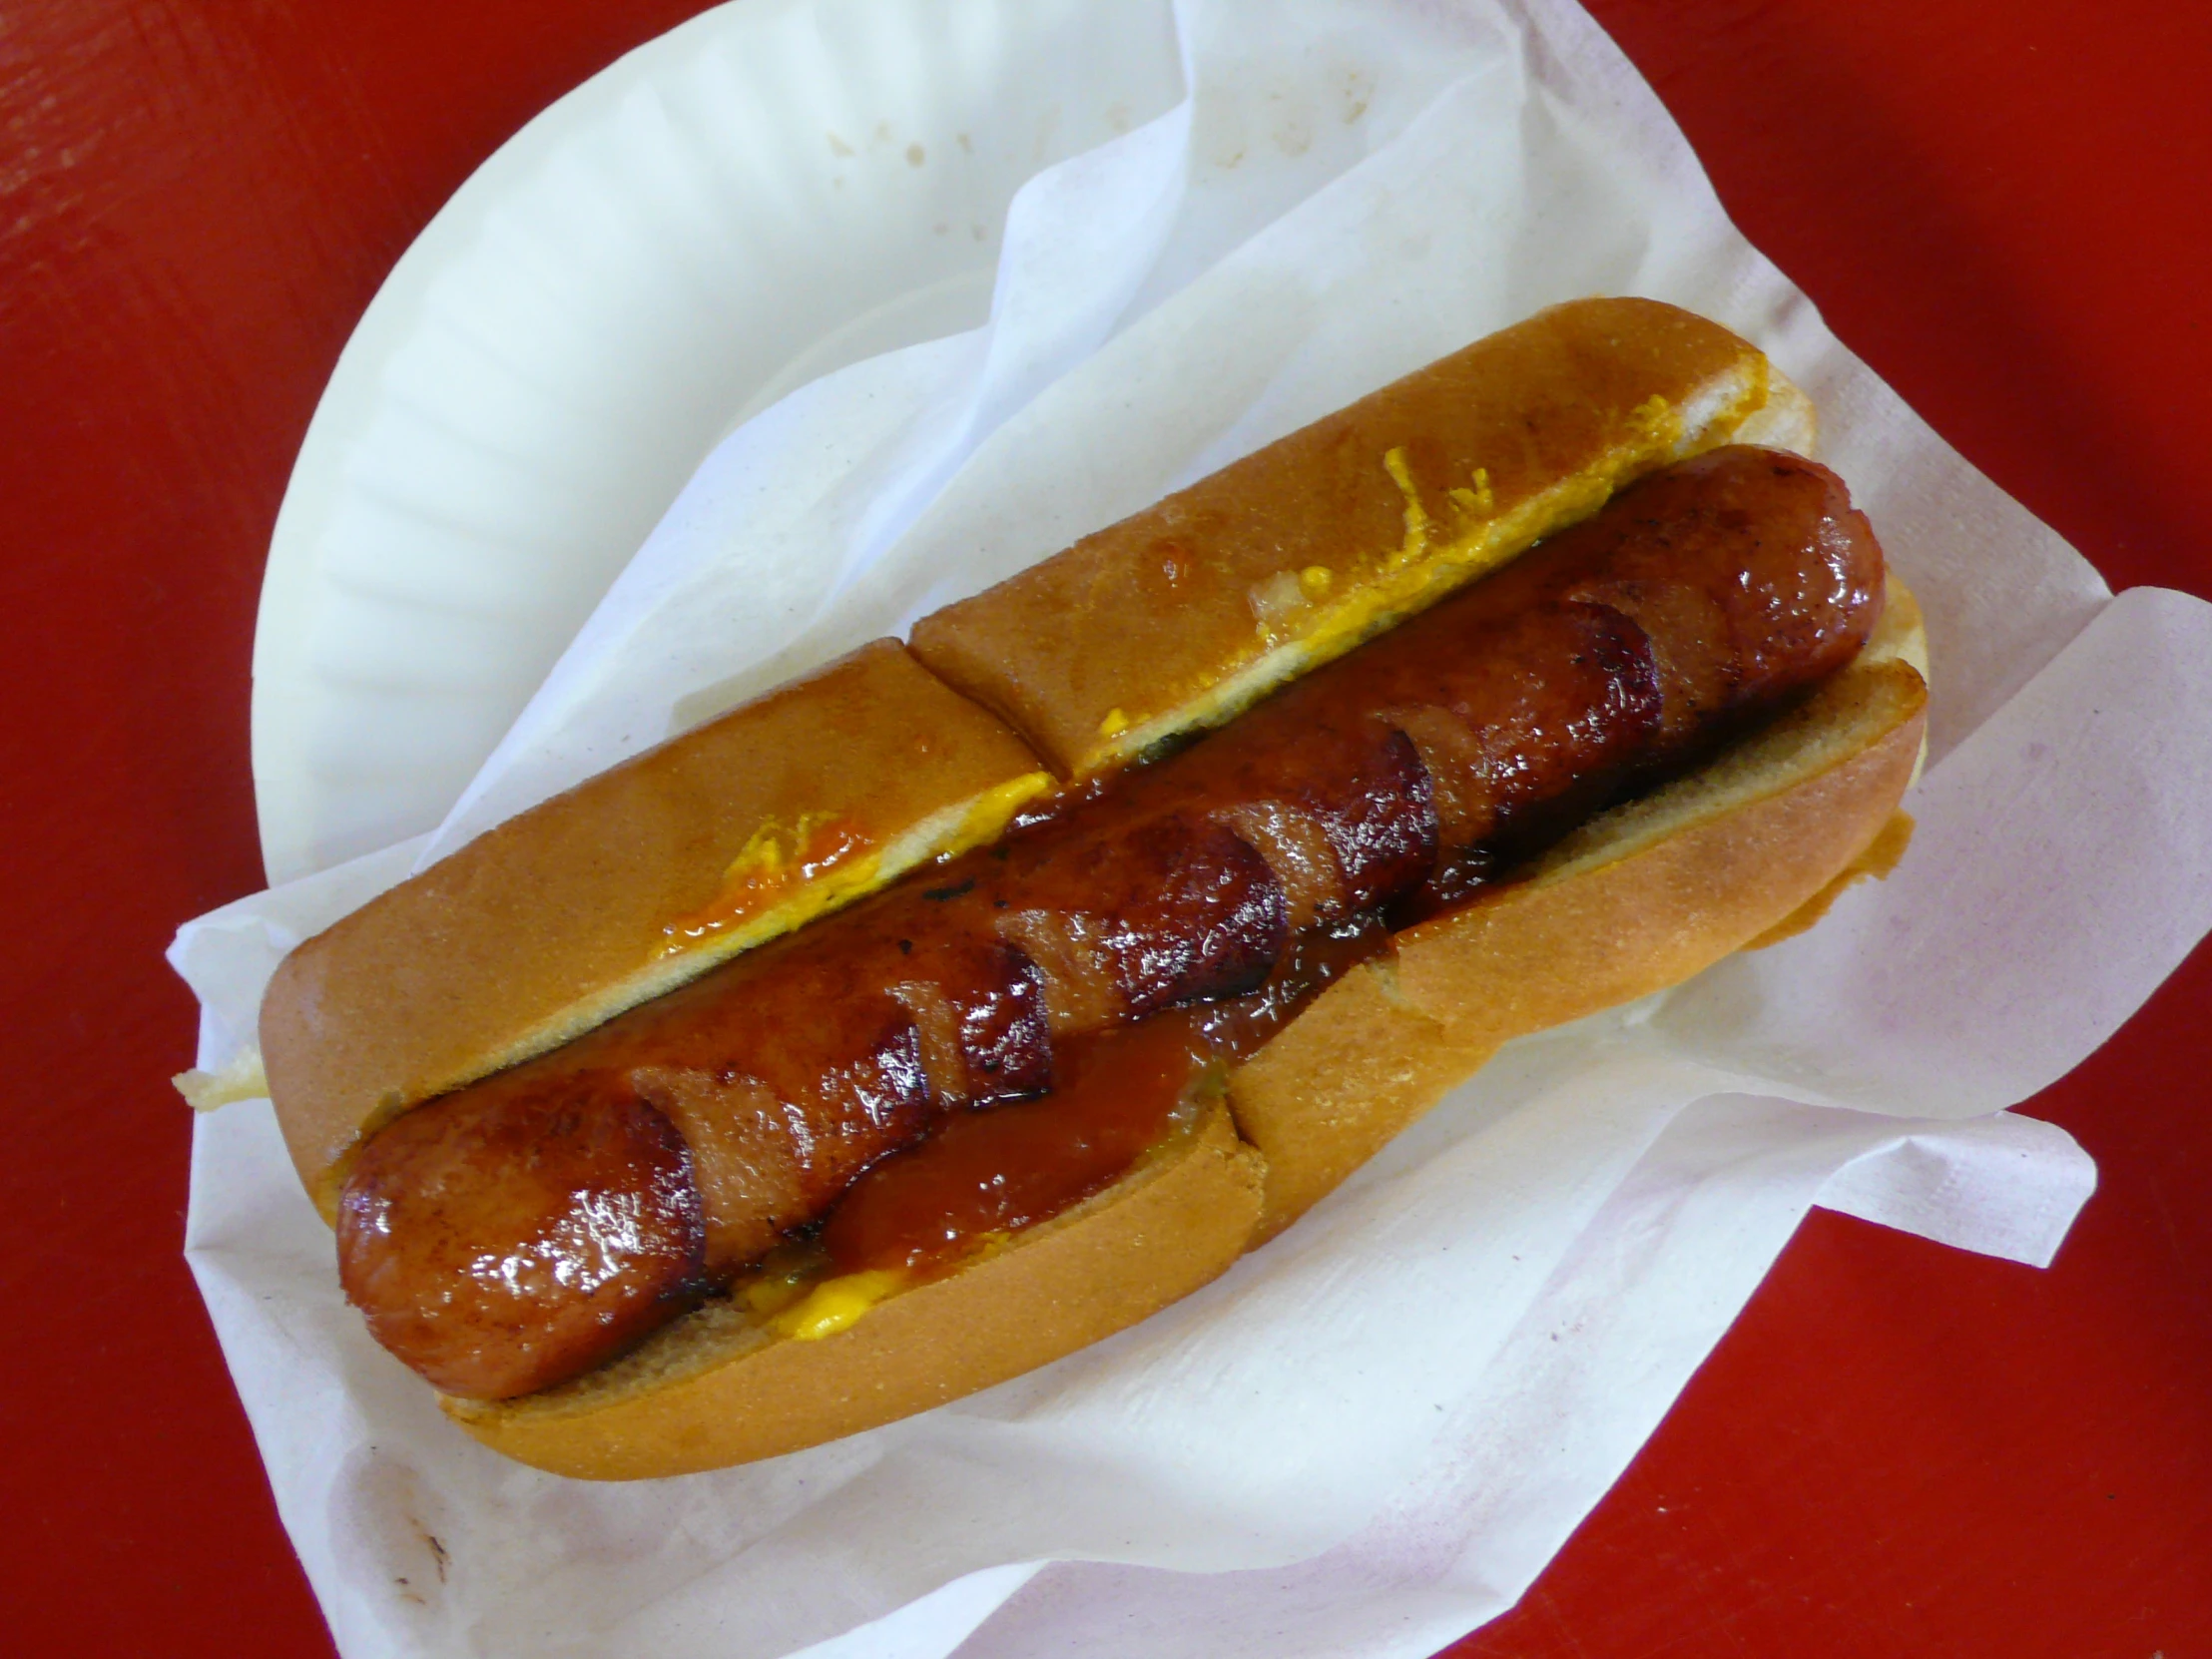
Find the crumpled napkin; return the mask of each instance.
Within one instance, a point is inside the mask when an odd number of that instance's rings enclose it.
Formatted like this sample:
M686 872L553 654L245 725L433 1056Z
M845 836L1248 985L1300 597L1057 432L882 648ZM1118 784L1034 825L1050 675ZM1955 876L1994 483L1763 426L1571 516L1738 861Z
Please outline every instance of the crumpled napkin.
M200 1120L187 1246L264 1452L282 1516L346 1655L1425 1655L1509 1605L1619 1473L1815 1202L2025 1263L2048 1263L2095 1177L2062 1131L2005 1113L2108 1036L2212 923L2212 606L2148 589L2112 598L2089 566L1964 463L1827 332L1805 299L1729 227L1681 136L1611 43L1565 0L1180 0L1187 97L1170 114L1034 178L1013 204L989 327L862 362L799 390L710 456L437 831L188 924L171 955L203 1000L202 1067L236 1057L273 965L295 940L501 819L665 734L1030 562L1330 409L1544 303L1586 292L1642 292L1697 308L1761 342L1822 406L1827 447L1927 608L1936 661L1930 772L1910 803L1921 830L1894 877L1850 891L1820 928L1642 1004L1515 1044L1295 1229L1174 1310L1050 1368L925 1415L763 1465L628 1487L589 1487L506 1464L445 1425L424 1388L372 1346L335 1289L327 1236L301 1197L264 1102Z

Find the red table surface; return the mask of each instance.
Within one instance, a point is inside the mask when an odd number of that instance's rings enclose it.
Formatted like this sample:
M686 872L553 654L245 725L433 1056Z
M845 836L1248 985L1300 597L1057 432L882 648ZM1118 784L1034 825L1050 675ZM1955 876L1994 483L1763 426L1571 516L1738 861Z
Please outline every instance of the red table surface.
M318 1655L329 1641L288 1545L180 1247L190 1121L164 1079L191 1058L193 1005L159 957L176 923L261 883L248 766L249 654L264 553L292 458L334 358L384 274L451 191L520 123L625 50L702 8L690 0L400 0L354 9L284 0L21 0L0 10L0 489L5 516L7 857L1 963L18 1052L0 1189L9 1349L0 1387L0 1608L11 1653ZM1464 1657L1731 1655L2212 1656L2212 951L2201 950L2107 1048L2028 1108L2068 1127L2098 1160L2102 1184L2052 1270L2034 1273L1817 1212L1652 1442L1513 1613L1451 1650ZM1814 297L1835 329L1949 439L2123 586L2152 582L2212 595L2212 335L2202 302L2212 247L2212 7L1979 0L1596 0L1593 8L1677 115L1742 229Z

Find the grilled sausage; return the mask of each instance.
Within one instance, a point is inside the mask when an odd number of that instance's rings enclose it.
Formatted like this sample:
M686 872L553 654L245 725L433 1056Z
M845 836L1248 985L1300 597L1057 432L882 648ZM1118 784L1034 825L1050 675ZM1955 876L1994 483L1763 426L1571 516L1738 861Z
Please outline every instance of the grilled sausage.
M860 1172L922 1139L945 1113L1049 1092L1054 1042L1260 987L1302 934L1383 911L1397 920L1447 905L1548 839L1661 776L1681 771L1853 658L1878 617L1884 581L1880 550L1833 473L1792 455L1733 447L1655 474L1504 570L1288 688L1214 735L1066 805L1054 816L749 955L558 1050L414 1110L361 1149L340 1202L339 1251L345 1287L385 1346L449 1392L494 1399L529 1390L596 1366L793 1233L821 1220Z

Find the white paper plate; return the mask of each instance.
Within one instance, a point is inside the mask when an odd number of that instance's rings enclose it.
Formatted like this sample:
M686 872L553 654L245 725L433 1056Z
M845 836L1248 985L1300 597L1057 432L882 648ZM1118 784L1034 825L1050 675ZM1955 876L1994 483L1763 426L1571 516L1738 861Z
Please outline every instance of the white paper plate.
M1155 116L1181 96L1180 69L1166 0L1100 6L1079 0L737 0L639 49L548 109L498 151L453 197L394 269L345 347L305 437L274 533L256 640L252 751L269 879L279 883L433 828L483 761L599 598L717 438L799 384L861 357L980 324L988 315L998 239L1012 195L1036 171Z

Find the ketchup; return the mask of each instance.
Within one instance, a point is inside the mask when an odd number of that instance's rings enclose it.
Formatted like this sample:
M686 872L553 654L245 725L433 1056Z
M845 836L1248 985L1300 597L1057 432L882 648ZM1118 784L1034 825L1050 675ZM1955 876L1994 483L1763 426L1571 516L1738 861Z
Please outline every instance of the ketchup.
M950 1265L992 1236L1046 1220L1114 1183L1144 1151L1166 1135L1178 1109L1193 1092L1205 1065L1188 1012L1178 1009L1121 1029L1062 1043L1055 1051L1058 1087L1037 1099L951 1114L923 1143L875 1164L845 1190L820 1239L836 1274L895 1267L924 1273Z
M1133 1024L1063 1041L1054 1047L1055 1087L1040 1098L951 1114L927 1139L873 1165L845 1189L819 1238L835 1275L889 1269L929 1276L948 1270L993 1239L1052 1218L1118 1182L1235 1063L1256 1050L1334 978L1387 945L1382 923L1367 917L1355 925L1307 937L1259 990L1242 997L1170 1009Z

